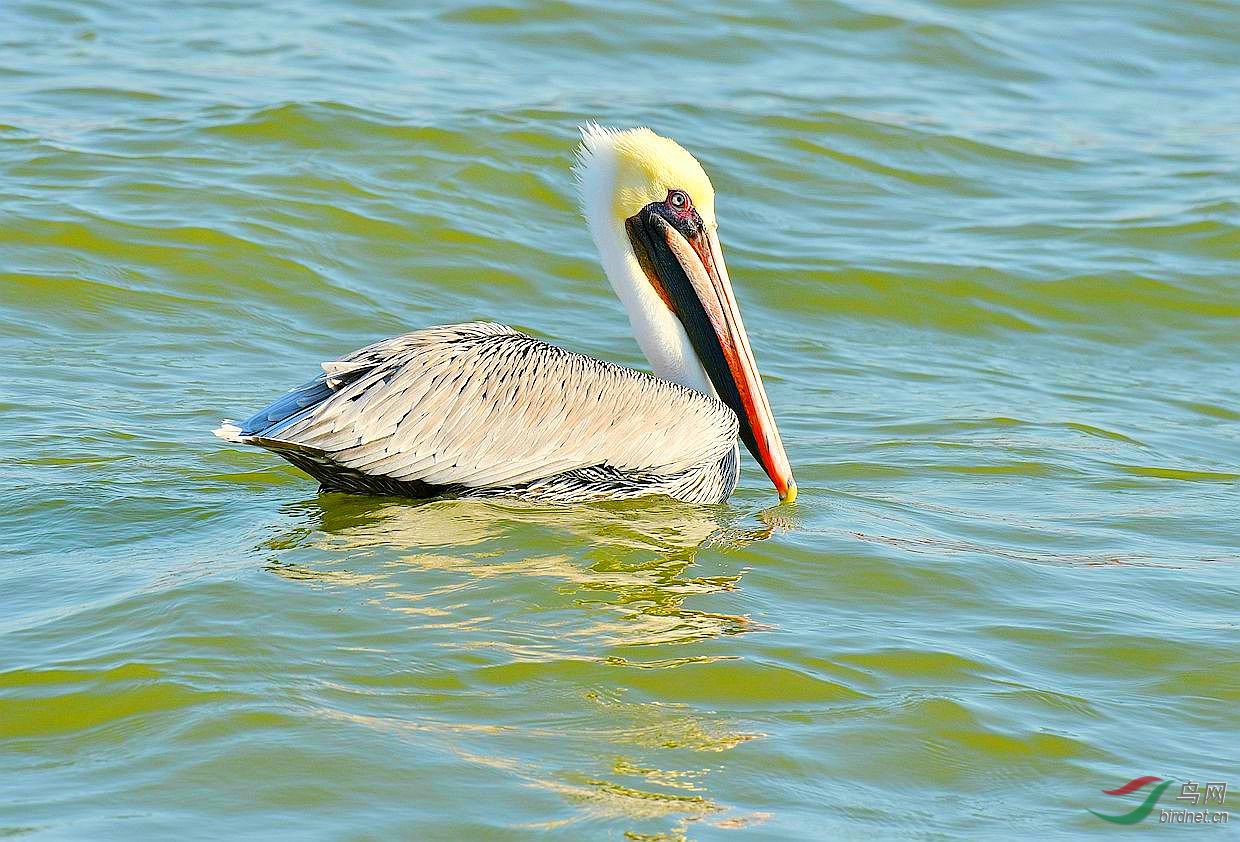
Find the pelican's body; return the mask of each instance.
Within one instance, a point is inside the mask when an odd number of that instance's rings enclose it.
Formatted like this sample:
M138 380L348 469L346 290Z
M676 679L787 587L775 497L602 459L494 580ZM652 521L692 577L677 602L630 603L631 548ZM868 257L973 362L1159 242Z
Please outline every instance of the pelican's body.
M241 424L226 422L215 433L230 441L268 448L319 480L324 489L424 497L441 495L512 496L555 502L623 499L658 493L691 503L722 502L735 490L739 475L738 432L772 478L782 500L795 498L795 485L744 333L714 232L713 191L700 165L679 146L644 129L616 132L594 128L585 131L579 167L584 208L609 279L627 308L638 341L655 371L655 376L571 352L497 324L480 322L434 327L376 343L323 366L323 374L291 391Z
M272 449L331 489L422 497L450 494L521 497L551 502L620 499L656 493L699 504L720 501L730 495L738 481L737 418L721 401L635 370L562 349L495 323L470 323L422 330L369 346L325 367L325 373L287 395L233 431L234 437ZM642 429L633 429L635 418L642 418Z

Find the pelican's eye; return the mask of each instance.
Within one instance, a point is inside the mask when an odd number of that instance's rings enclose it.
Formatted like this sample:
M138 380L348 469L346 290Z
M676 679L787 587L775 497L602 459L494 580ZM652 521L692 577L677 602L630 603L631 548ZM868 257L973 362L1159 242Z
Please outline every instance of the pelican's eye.
M692 209L692 203L687 193L681 190L670 190L666 202L669 207L678 213L686 213Z

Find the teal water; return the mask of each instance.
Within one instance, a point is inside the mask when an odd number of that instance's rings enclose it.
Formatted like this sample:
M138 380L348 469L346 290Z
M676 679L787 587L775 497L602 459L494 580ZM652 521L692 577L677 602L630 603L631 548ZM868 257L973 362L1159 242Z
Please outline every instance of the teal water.
M1028 3L1017 0L727 2L695 7L649 2L190 2L16 1L0 4L0 442L5 461L0 560L0 834L41 838L538 838L575 839L1057 838L1157 830L1157 814L1123 831L1089 814L1128 812L1148 793L1100 794L1142 774L1174 781L1159 803L1170 810L1184 780L1240 782L1240 177L1240 5L1233 2ZM643 363L577 211L569 169L578 123L645 124L684 143L711 172L732 277L801 490L796 506L782 507L752 461L729 505L702 509L662 501L574 508L452 501L421 504L327 494L268 454L232 449L209 435L218 420L256 408L330 359L376 339L431 324L487 317L630 366Z

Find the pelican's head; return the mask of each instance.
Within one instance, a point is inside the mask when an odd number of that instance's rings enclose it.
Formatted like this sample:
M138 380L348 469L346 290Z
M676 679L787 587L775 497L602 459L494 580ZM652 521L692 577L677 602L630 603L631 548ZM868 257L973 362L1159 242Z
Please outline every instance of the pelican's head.
M637 338L657 374L715 394L738 415L742 440L773 482L781 500L795 500L796 486L743 325L718 240L713 187L698 161L677 143L645 129L613 130L591 125L583 129L576 170L581 184L584 211L610 280L628 310Z

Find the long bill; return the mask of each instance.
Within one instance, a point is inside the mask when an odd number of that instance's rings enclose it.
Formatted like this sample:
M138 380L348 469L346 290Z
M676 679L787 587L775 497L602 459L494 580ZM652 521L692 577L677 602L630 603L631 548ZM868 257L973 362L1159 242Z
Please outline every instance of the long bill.
M674 213L662 203L654 203L626 221L626 229L639 262L656 291L682 324L698 358L722 401L738 415L741 439L775 486L781 501L792 502L796 496L796 484L752 352L715 232L707 230L695 212L687 216Z

